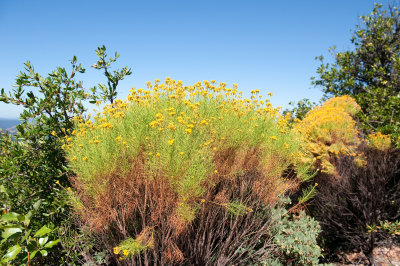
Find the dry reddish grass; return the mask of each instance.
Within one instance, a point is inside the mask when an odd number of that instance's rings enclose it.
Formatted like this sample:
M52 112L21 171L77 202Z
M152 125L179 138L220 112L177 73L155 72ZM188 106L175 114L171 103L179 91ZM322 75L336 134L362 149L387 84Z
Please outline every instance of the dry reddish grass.
M295 177L285 183L281 177L282 173L274 172L274 166L281 163L278 155L268 164L261 167L260 163L261 151L257 149L226 149L215 154L214 164L218 172L211 175L203 185L206 190L204 197L204 203L200 203L195 220L190 223L183 221L177 214L179 199L178 194L174 191L168 178L160 172L151 177L146 175L144 156L139 156L132 163L131 170L123 176L116 174L99 177L99 182L108 181L105 192L94 196L85 194L78 181L74 178L73 183L79 197L85 207L78 214L89 230L99 236L99 246L112 248L128 237L133 237L145 244L151 241L152 247L134 258L121 261L114 255L114 263L129 265L165 265L183 263L202 265L212 264L241 263L248 262L250 254L255 262L266 257L270 249L269 235L270 221L268 215L263 209L276 204L279 195L297 186ZM235 215L227 211L227 205L234 200L246 206L248 211L241 215ZM251 251L236 253L241 247ZM261 245L259 239L263 240Z

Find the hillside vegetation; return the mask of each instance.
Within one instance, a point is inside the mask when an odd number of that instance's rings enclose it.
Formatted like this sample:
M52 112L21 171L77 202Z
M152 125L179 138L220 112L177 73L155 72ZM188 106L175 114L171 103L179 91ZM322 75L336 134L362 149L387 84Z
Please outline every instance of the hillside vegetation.
M106 83L87 89L76 77L86 71L73 56L70 71L60 66L45 77L36 72L29 61L25 63L25 70L17 76L16 87L11 93L1 90L0 101L24 107L15 135L0 130L0 265L315 265L332 262L357 263L343 259L351 252L357 252L367 264L375 264L376 248L400 246L400 153L398 100L400 96L398 85L398 39L399 11L391 6L386 10L377 4L371 15L363 17L364 25L354 33L355 50L336 54L334 64L322 64L316 72L321 76L313 81L327 93L319 105L305 99L293 105L293 109L284 111L270 103L271 92L265 98L256 89L246 98L235 83L230 87L225 82L206 81L189 84L169 78L147 82L146 89L132 88L126 99L117 99L118 83L132 73L128 67L109 71L119 56L109 57L104 45L96 49L98 60L92 67L104 73ZM88 103L96 105L93 114L87 112Z

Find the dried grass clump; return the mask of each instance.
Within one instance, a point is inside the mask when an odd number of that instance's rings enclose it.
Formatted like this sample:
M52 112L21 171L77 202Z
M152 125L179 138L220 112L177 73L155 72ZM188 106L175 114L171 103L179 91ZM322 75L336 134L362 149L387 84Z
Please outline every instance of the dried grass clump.
M376 246L389 244L393 241L399 241L398 237L387 232L370 230L384 221L395 222L400 219L400 150L394 148L382 150L370 146L366 143L362 143L359 148L359 152L364 152L367 162L366 167L359 167L351 156L343 156L333 163L341 180L333 183L331 176L320 173L315 178L319 185L317 194L313 202L312 214L320 223L322 227L322 237L325 241L325 248L332 254L336 254L340 251L351 251L356 250L361 251L368 256Z

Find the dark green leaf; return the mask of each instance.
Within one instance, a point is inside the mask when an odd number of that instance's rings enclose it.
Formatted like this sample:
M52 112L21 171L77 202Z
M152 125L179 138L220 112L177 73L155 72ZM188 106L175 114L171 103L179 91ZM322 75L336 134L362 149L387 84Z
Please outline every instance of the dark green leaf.
M40 237L47 234L51 232L52 230L47 227L48 226L44 226L36 232L34 236L35 237Z
M45 248L51 248L56 245L60 242L60 239L56 239L58 240L50 241L45 245Z
M1 220L4 221L8 222L13 221L18 221L18 218L19 214L14 212L10 212L1 216Z
M21 251L22 249L18 244L13 246L8 249L6 254L3 256L2 261L4 262L8 262L16 258L16 257Z
M2 235L1 235L4 240L8 239L11 236L17 233L21 233L22 231L22 229L18 227L10 227L12 228L7 228L3 229Z

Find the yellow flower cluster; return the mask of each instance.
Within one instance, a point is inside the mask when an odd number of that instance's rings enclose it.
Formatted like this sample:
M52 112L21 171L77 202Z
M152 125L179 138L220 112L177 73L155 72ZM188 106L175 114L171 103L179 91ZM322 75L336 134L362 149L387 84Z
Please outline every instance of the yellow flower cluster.
M332 174L335 170L330 161L331 156L348 155L355 157L357 156L355 150L360 142L358 135L358 131L352 116L361 109L359 106L350 96L344 96L328 99L322 106L318 106L308 112L302 121L297 121L294 126L295 130L299 131L305 140L305 148L309 153L301 155L305 161L309 161L317 164L316 167L321 167L322 171Z
M75 140L72 144L72 138L64 139L63 149L72 150L70 160L87 162L97 156L95 150L102 149L103 145L108 146L109 150L117 144L122 146L126 150L138 148L138 143L144 139L138 136L126 136L119 134L113 137L115 143L110 143L108 135L114 135L110 132L117 132L118 122L123 120L126 114L149 108L155 113L152 120L147 122L143 119L132 122L134 126L141 127L144 123L146 124L144 141L156 137L155 135L162 134L171 137L166 141L171 148L178 138L182 139L181 131L188 137L193 134L203 132L205 138L202 147L209 146L214 152L217 148L217 140L223 140L228 135L232 135L224 128L215 128L216 124L221 124L221 120L235 120L241 124L230 126L240 140L248 132L258 127L265 120L275 120L281 128L279 133L284 134L288 126L289 116L281 117L279 108L273 108L268 98L263 100L259 90L253 90L250 99L243 98L236 83L232 88L228 88L224 82L218 84L214 81L198 82L191 86L183 86L183 81L176 81L170 78L166 78L163 84L157 79L154 84L147 82L148 90L132 88L126 101L117 100L112 104L107 105L92 118L90 114L85 118L81 115L74 118L77 129L72 133ZM153 151L146 153L150 156L163 157L166 149L153 150L155 146L147 142L147 147ZM88 148L88 144L97 144L97 148ZM218 129L226 132L217 136ZM273 135L269 139L278 140L277 136ZM178 155L183 155L184 151L178 151ZM214 115L206 109L213 109ZM85 145L85 149L76 149L81 148ZM156 129L156 133L150 131ZM272 92L267 95L272 96ZM254 96L258 94L258 99ZM263 130L262 126L259 131Z
M380 132L376 132L378 133L370 134L368 136L368 142L370 146L380 150L386 150L390 148L391 146L391 136L389 135L385 135Z

